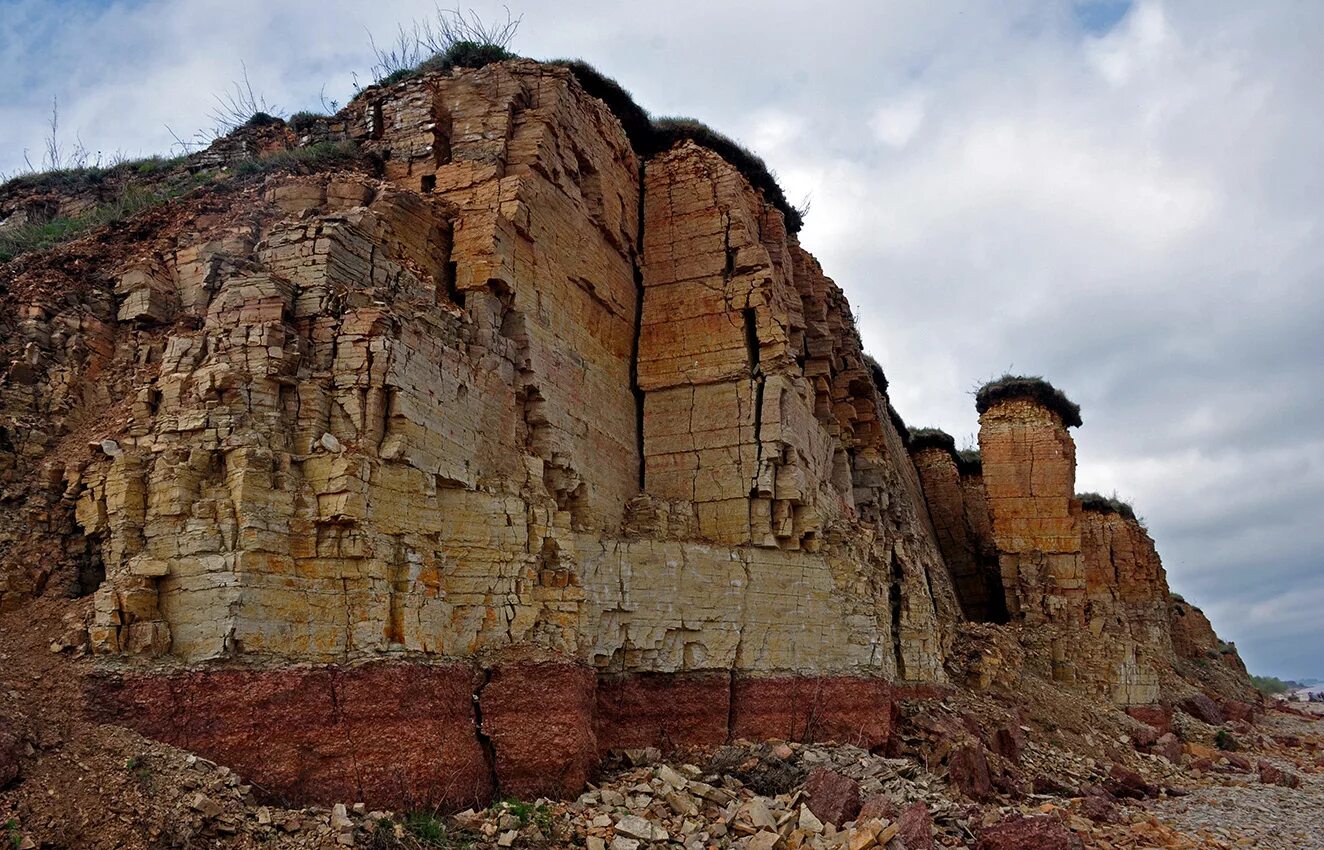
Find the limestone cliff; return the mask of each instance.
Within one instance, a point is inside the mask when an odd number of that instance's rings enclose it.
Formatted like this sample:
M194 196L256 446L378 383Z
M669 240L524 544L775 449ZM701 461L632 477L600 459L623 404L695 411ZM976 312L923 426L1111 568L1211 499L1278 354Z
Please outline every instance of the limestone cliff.
M927 503L967 619L1014 624L1027 651L1026 662L1042 676L1126 706L1143 706L1182 698L1194 685L1230 699L1244 699L1250 687L1244 672L1212 677L1179 662L1184 658L1204 655L1219 644L1207 622L1183 617L1190 607L1172 602L1166 576L1152 539L1128 505L1092 494L1075 494L1075 445L1067 429L1081 424L1079 408L1043 380L1007 376L986 386L977 396L980 424L978 461L960 456L950 436L934 430L917 431L910 447L923 481ZM1226 666L1236 671L1240 658Z
M601 749L630 742L705 743L731 737L848 737L875 746L887 740L891 681L940 682L957 606L914 470L865 358L844 297L735 166L692 142L641 158L609 109L564 69L520 60L372 88L286 145L355 144L359 160L215 185L100 240L6 263L4 319L2 604L44 589L96 594L90 647L106 659L100 702L106 717L218 757L285 795L476 802L492 793L573 792ZM190 170L222 172L254 154L241 133L189 161ZM432 740L439 756L417 763L374 743L405 727ZM688 709L657 710L661 693Z
M907 431L891 407L881 369L865 356L846 298L788 228L788 207L727 147L680 135L642 146L584 70L517 60L370 87L334 117L245 127L181 164L172 177L197 188L111 229L0 266L0 609L44 593L94 597L85 643L102 665L90 696L97 716L224 761L274 794L299 799L463 806L504 795L575 794L608 749L716 744L735 738L827 739L887 748L899 696L937 693L947 683L954 640L965 619L1017 631L1032 672L1123 706L1159 702L1171 667L1205 658L1217 639L1169 596L1154 544L1133 517L1083 504L1074 493L1076 408L1048 386L1019 383L981 394L980 460L958 452L948 436ZM0 192L1 227L89 202L75 191Z

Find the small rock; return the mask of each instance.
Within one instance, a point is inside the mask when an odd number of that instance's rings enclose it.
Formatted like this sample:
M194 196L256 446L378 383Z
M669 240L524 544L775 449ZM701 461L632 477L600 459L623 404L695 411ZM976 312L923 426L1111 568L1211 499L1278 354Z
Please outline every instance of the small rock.
M4 720L0 718L0 790L17 779L20 774L20 767L19 758L23 749L22 744L18 736Z
M638 850L640 843L638 840L627 838L623 836L616 836L611 843L610 850Z
M217 803L199 791L191 799L189 803L190 807L201 814L205 818L209 819L214 818L221 813L222 807Z
M606 844L603 838L599 836L589 835L586 840L586 846L587 850L606 850Z
M775 830L777 825L763 797L754 797L743 807L750 821L755 828L763 828Z
M661 765L655 774L657 778L672 788L677 789L683 788L688 784L688 780L668 765Z
M1169 732L1159 736L1151 748L1151 752L1161 756L1173 764L1180 765L1182 760L1183 749L1181 741L1175 734Z
M1158 790L1155 786L1147 782L1140 774L1121 765L1112 765L1105 786L1110 793L1119 798L1144 799L1157 796Z
M325 432L320 438L319 443L326 451L337 454L343 452L343 446L337 438L328 432Z
M1224 721L1222 713L1216 704L1207 696L1202 693L1186 698L1178 703L1179 707L1188 714L1210 725L1221 725Z
M347 807L341 803L337 803L332 808L330 816L330 825L332 829L338 832L342 832L348 829L352 830L353 824L348 816Z
M816 834L821 833L824 828L824 824L813 813L806 804L801 804L797 824L798 828L806 832Z
M760 831L750 838L745 846L747 850L772 850L781 838L779 833L771 831Z
M626 837L646 841L667 841L669 837L667 832L660 827L641 817L634 815L628 815L618 820L615 826L617 835L622 835Z
M514 843L519 834L518 830L512 829L500 834L497 841L498 847L511 847Z

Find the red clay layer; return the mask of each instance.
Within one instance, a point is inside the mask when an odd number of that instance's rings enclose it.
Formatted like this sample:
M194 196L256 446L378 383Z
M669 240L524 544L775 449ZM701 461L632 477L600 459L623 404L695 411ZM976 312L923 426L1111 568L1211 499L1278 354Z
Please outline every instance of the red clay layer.
M603 753L612 749L713 745L732 739L835 740L877 749L887 743L892 727L896 694L884 680L848 677L743 677L726 673L598 675L586 666L561 661L499 665L485 672L464 664L441 665L382 663L345 667L194 671L166 675L106 674L90 681L88 701L101 721L117 723L228 765L260 789L282 800L326 803L358 801L397 809L427 805L455 809L486 803L498 792L520 798L578 794Z
M731 677L729 673L675 674L644 673L599 676L597 683L596 708L596 724L599 753L617 749L636 749L648 747L670 750L681 747L723 744L728 738L731 690Z
M283 799L325 803L366 800L402 807L443 800L456 806L487 803L494 792L492 772L476 731L473 698L476 672L467 665L379 664L346 669L328 668L257 671L222 670L161 676L138 675L102 677L92 682L88 705L98 707L98 719L120 724L227 765L266 792Z
M597 744L593 722L596 674L588 667L562 663L527 663L495 667L480 694L481 730L493 747L497 780L502 794L522 799L574 796L582 790L597 759Z
M800 741L836 741L873 749L885 745L891 733L894 703L890 684L884 680L849 677L736 677L733 684L730 737L754 740L773 739Z

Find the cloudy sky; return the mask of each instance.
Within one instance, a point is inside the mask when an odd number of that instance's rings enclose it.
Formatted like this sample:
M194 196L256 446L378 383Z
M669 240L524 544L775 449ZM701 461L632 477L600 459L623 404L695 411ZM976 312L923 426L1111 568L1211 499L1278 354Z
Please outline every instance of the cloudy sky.
M1045 375L1082 405L1085 426L1077 431L1080 487L1128 497L1149 523L1176 590L1203 607L1256 673L1324 677L1324 120L1324 4L1316 2L933 0L622 2L510 0L523 19L514 48L532 57L581 56L621 81L653 113L694 115L757 149L779 174L790 198L813 203L801 239L849 294L861 317L866 345L885 364L899 412L914 425L940 425L965 443L977 429L972 390L1005 370ZM385 41L398 23L431 12L432 2L337 0L136 0L0 0L0 173L24 168L24 149L38 162L51 98L59 97L62 135L108 154L160 152L207 124L213 100L246 67L256 89L287 112L318 107L320 94L343 103L370 74L369 30ZM502 15L499 4L474 3L490 19Z

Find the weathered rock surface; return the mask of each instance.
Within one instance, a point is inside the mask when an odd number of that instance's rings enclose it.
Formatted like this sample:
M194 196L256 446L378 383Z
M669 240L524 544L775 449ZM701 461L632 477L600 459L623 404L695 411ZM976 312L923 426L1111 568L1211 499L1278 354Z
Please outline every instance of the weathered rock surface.
M1004 684L1026 669L1120 704L1154 704L1166 661L1209 652L1200 622L1177 628L1153 542L1133 519L1083 512L1074 495L1074 445L1059 414L1029 399L1004 399L981 416L982 472L961 467L949 452L909 451L879 369L866 359L845 297L736 166L692 141L640 157L615 116L564 68L518 60L375 86L301 136L282 125L242 130L189 161L200 172L310 141L353 142L364 160L238 182L153 212L70 253L40 254L0 268L0 611L43 593L93 597L91 615L70 628L99 660L87 697L95 715L219 760L288 799L467 806L500 794L573 796L609 750L717 745L732 740L834 741L876 752L892 745L899 701L932 697L947 679L962 619L1013 624L1025 651L978 654L976 679ZM1016 789L1025 744L1015 724L942 753L952 781L980 801ZM920 841L927 821L908 808L908 822L860 826L880 845L903 831ZM789 811L810 835L844 812Z

